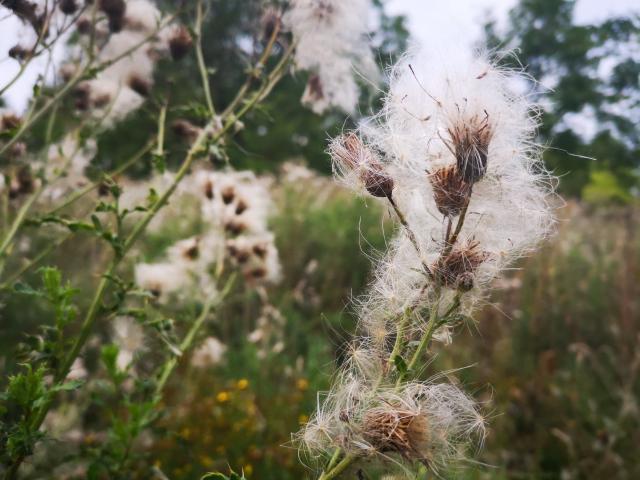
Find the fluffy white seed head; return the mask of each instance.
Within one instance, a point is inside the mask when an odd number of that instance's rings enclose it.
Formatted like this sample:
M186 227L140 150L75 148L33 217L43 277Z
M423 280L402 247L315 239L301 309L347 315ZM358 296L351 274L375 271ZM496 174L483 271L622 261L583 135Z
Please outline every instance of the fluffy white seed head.
M359 96L359 89L356 79L358 73L366 77L376 78L376 69L367 38L371 6L370 0L357 0L346 2L335 0L292 0L290 9L283 17L284 25L292 32L296 46L295 58L297 69L312 72L302 101L315 112L320 114L330 107L337 107L348 113L354 112Z

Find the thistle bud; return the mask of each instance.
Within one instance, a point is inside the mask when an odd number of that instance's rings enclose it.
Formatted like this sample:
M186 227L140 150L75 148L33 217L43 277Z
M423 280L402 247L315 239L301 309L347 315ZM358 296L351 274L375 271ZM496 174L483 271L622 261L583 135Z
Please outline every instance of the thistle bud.
M472 184L480 180L486 174L489 146L493 136L493 130L488 120L488 116L481 117L475 116L465 121L460 121L448 129L449 139L448 146L456 158L456 163L463 180L468 183Z
M448 217L458 216L469 200L472 190L471 185L465 181L456 166L450 166L439 169L429 176L430 181L434 192L434 199L439 212Z
M169 39L169 47L171 55L174 60L180 60L185 57L191 48L192 48L193 42L192 36L187 28L183 26L179 26L174 29L170 38Z

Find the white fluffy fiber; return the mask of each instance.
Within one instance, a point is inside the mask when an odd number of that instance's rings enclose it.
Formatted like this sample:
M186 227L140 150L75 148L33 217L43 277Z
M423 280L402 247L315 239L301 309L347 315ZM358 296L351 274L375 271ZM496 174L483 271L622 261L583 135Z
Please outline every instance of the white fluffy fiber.
M359 90L356 80L356 75L360 74L366 77L376 77L376 70L367 36L370 24L371 4L370 0L354 0L347 2L336 0L292 0L290 10L284 15L284 24L291 31L296 42L295 61L298 69L312 72L317 75L324 95L319 99L313 99L306 95L304 99L316 113L321 113L331 107L336 107L348 113L354 112L359 96Z

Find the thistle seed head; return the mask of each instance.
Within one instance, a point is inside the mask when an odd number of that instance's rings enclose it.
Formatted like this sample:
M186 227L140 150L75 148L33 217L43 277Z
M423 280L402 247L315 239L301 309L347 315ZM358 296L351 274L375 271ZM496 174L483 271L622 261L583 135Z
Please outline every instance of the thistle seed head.
M489 145L493 136L493 130L487 115L480 117L476 115L466 120L460 120L448 129L449 138L448 146L456 158L457 167L463 180L468 183L472 184L480 180L485 175L487 168Z
M439 212L448 217L458 216L469 200L472 188L471 184L465 181L456 166L447 166L439 169L429 176L430 181L434 192L434 199Z
M385 406L372 409L366 413L363 419L363 436L379 453L386 453L390 452L397 453L407 459L428 461L430 438L430 430L428 420L422 413L402 408L395 408L391 406Z
M375 197L391 197L394 186L394 181L386 172L374 151L367 147L362 141L359 136L352 132L350 132L334 140L331 145L330 150L331 155L338 170L345 172L352 171L357 171L364 186L368 193Z
M472 241L461 247L453 249L446 257L440 259L432 269L440 283L449 288L460 289L463 291L467 291L473 288L473 275L477 268L488 258L488 254L480 250L478 242Z

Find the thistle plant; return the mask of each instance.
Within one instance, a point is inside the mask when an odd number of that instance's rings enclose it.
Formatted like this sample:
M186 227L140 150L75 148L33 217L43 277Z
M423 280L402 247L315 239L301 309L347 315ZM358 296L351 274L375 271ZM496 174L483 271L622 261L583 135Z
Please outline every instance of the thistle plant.
M6 110L0 114L2 228L0 238L0 291L46 305L50 314L18 349L19 360L0 395L0 473L10 480L25 472L24 464L58 428L65 404L91 402L104 413L100 444L82 458L81 475L93 478L124 478L133 468L136 446L162 414L165 386L185 358L197 369L219 363L229 348L206 328L216 322L216 308L233 298L258 298L260 315L248 340L258 346L258 359L283 350L284 317L270 299L270 288L282 279L281 256L268 220L273 211L269 178L234 169L228 146L245 127L243 118L262 104L287 73L305 73L308 79L301 103L319 114L329 111L356 114L361 84L379 81L369 38L371 1L297 0L264 8L245 77L230 102L215 104L215 74L204 59L203 24L210 12L205 1L180 2L173 12L163 12L150 0L0 1L35 33L31 44L12 47L11 56L21 64L18 73L0 86L0 95L18 81L36 57L49 58L27 111L21 116ZM397 464L406 474L419 465L438 473L463 457L469 444L484 437L484 419L473 399L441 374L425 381L420 379L432 341L450 341L454 329L486 295L490 281L517 258L531 251L552 227L549 202L552 179L541 165L535 140L535 107L511 89L518 74L501 69L484 54L432 49L407 54L394 68L382 111L331 142L329 149L338 181L384 205L399 225L389 249L378 262L368 293L356 302L359 326L347 360L299 438L309 454L327 462L319 478L332 480L363 458ZM97 166L101 137L144 108L153 112L156 131L112 171ZM196 63L201 87L187 103L174 103L157 71L161 61L182 61L191 55ZM95 284L74 285L59 266L37 267L66 242L80 245L83 241L98 252L86 267ZM102 377L92 378L83 360L97 351ZM68 40L72 41L60 65L52 47ZM35 230L47 240L41 251L29 241ZM151 170L145 179L129 174L141 163ZM41 282L25 281L26 272L39 271ZM173 169L169 153L185 152ZM153 472L165 479L159 466Z
M334 139L329 148L337 180L363 195L385 203L400 226L387 251L377 263L369 290L354 303L359 321L356 339L351 342L348 357L336 376L331 390L319 399L317 411L298 437L309 456L327 462L318 478L325 480L336 478L354 464L375 461L412 479L420 466L438 474L462 461L473 443L481 444L486 434L482 410L459 386L447 382L446 371L428 380L421 380L433 341L450 342L456 327L469 317L488 292L491 281L517 258L531 252L552 228L551 199L553 180L540 163L541 148L534 143L538 113L525 94L515 94L519 73L502 69L484 53L473 53L449 46L409 52L391 71L390 86L380 113L361 122L359 128Z
M61 396L79 399L84 389L103 392L99 403L111 419L105 442L90 457L86 474L116 477L127 471L136 440L158 418L165 386L180 361L194 346L193 366L202 367L218 362L227 347L214 337L204 338L203 326L213 320L213 312L238 286L256 292L262 303L262 315L252 341L268 344L272 340L269 332L282 318L269 301L267 287L280 281L279 255L267 222L272 210L267 182L252 173L233 170L226 152L226 143L244 128L242 118L261 104L289 70L312 70L320 76L310 102L318 112L336 106L352 112L360 94L349 63L368 48L363 27L345 41L357 41L358 48L337 49L322 64L303 57L297 45L309 44L308 29L298 30L298 14L305 9L308 25L328 26L318 14L325 6L295 1L285 20L276 7L265 9L246 79L228 105L214 105L212 72L205 62L202 41L203 21L210 12L205 1L183 2L167 14L149 0L45 1L20 0L0 3L36 32L32 43L17 45L9 53L20 65L19 72L0 86L0 95L18 81L36 57L49 58L28 110L21 116L5 110L0 115L2 172L3 227L0 243L0 269L3 293L33 297L38 302L47 302L55 312L54 320L44 319L40 331L21 347L21 363L0 396L0 460L4 479L17 478L26 459L35 453L54 423ZM24 283L22 277L68 240L76 242L81 234L105 246L97 263L87 267L98 280L87 306L78 298L79 290L65 280L59 268L42 269L42 286ZM143 107L155 110L158 132L113 171L88 172L99 149L97 139ZM156 91L156 68L159 61L179 61L193 54L201 79L201 90L191 105L175 105ZM82 361L100 331L109 331L112 342L100 347L100 361L109 381L93 384ZM28 229L37 229L54 239L40 252L31 252L31 261L18 261ZM143 240L152 237L175 240L158 256L147 258ZM129 169L146 160L154 167L148 179L135 180L127 176ZM350 81L348 96L323 100L320 88L329 92L345 78ZM168 150L187 150L175 171L167 167ZM52 48L67 41L70 33L73 41L61 66ZM167 132L171 129L183 145L169 145ZM44 122L45 134L39 143L30 141ZM191 312L189 321L179 324L171 317ZM69 126L61 136L57 127L62 121ZM170 124L168 118L178 112L183 116ZM164 346L151 352L150 343ZM71 118L62 118L61 112L72 112ZM221 159L225 167L212 168ZM53 86L44 81L53 75Z

